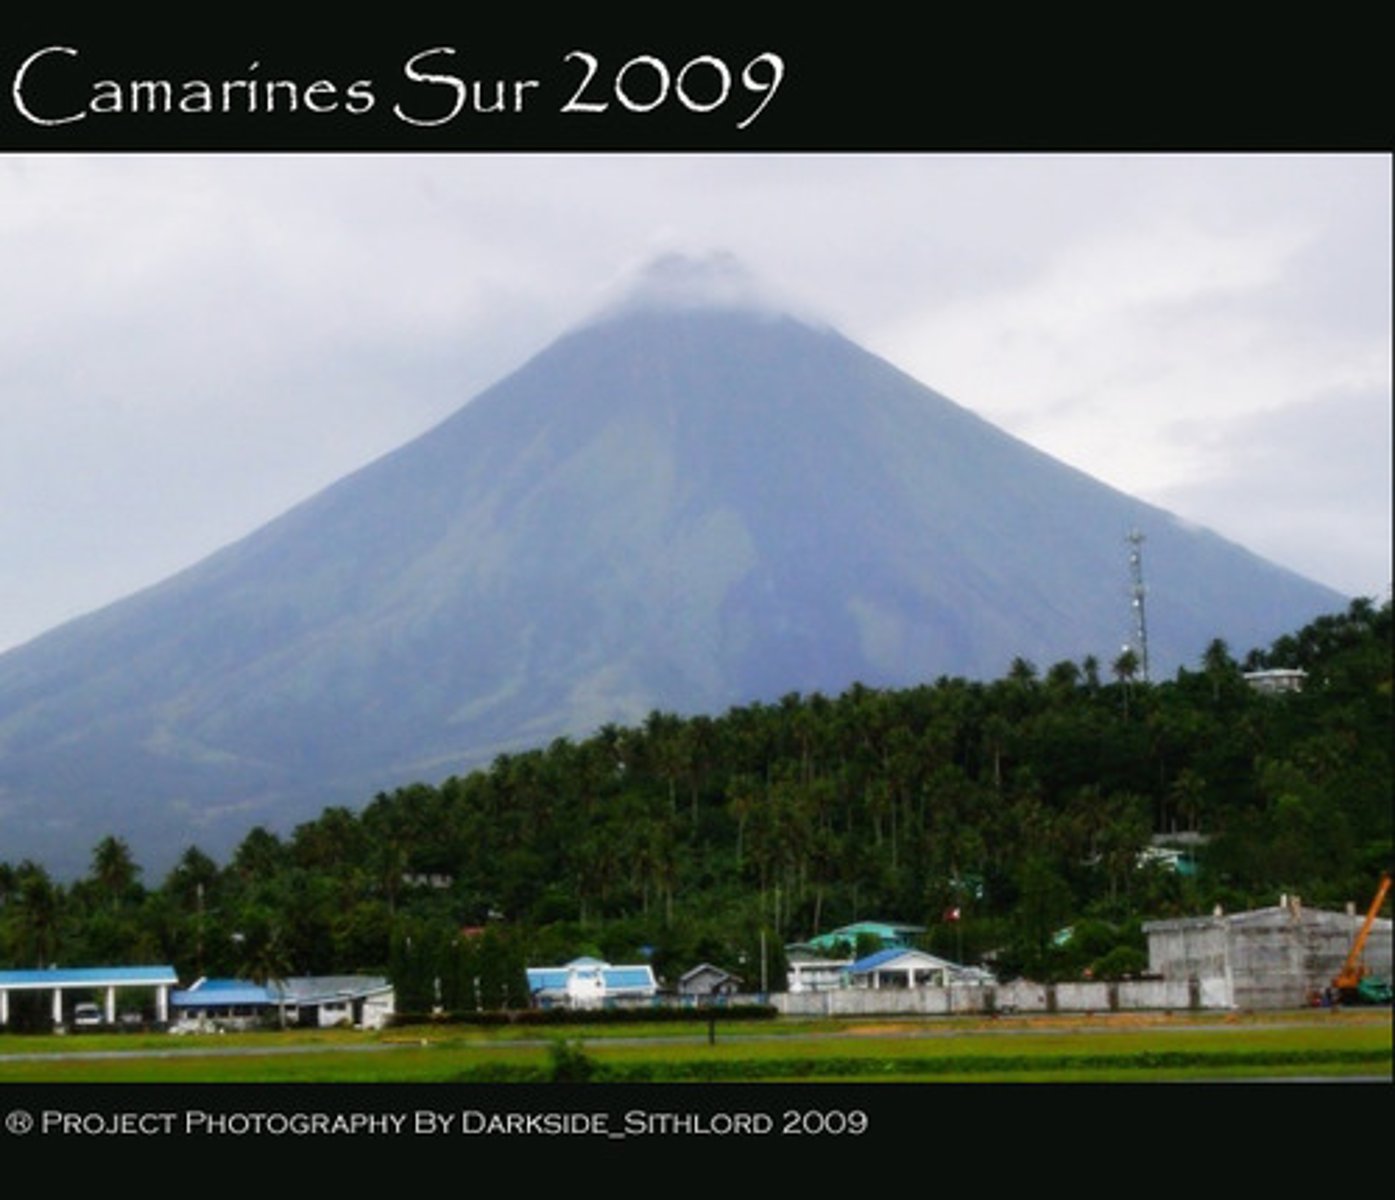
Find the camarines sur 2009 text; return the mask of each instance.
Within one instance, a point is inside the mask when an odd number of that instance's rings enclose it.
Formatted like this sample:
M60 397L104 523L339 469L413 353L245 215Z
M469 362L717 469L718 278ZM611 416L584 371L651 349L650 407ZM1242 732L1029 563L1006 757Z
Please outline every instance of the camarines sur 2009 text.
M270 118L296 116L359 116L384 111L404 124L421 128L440 127L467 115L519 115L544 109L568 115L645 114L660 111L729 115L744 130L764 112L785 79L785 61L769 50L732 65L719 56L704 53L673 64L656 55L639 54L619 63L607 63L585 50L571 50L560 59L555 76L501 78L461 71L457 49L448 46L430 47L408 57L385 86L368 77L344 82L322 77L306 80L264 70L261 61L250 62L237 77L113 77L109 65L88 57L73 46L49 45L24 56L11 79L10 98L16 114L35 127L62 127L94 117L228 116Z

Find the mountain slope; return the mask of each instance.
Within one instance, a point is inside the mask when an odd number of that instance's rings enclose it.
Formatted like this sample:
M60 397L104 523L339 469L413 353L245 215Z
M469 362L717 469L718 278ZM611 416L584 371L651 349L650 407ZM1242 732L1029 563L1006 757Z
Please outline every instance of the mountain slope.
M1154 677L1196 658L1213 636L1244 650L1344 604L1343 598L1111 489L1015 440L830 331L738 308L658 308L618 313L567 335L429 433L329 488L250 536L169 580L0 656L0 859L32 853L82 866L92 843L108 831L125 834L147 858L170 858L193 840L217 852L259 821L286 828L330 803L354 803L411 778L437 779L499 752L663 708L696 713L791 691L915 683L944 674L999 676L1017 654L1041 664L1093 654L1108 664L1129 632L1125 534L1134 526L1145 532Z

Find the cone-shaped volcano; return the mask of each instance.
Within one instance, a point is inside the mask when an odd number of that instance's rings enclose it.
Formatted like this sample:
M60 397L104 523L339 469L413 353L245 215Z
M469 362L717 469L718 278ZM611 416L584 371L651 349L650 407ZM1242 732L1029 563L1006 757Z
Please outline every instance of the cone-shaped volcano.
M943 675L1001 676L1016 655L1043 665L1093 654L1108 665L1130 631L1126 534L1145 533L1154 677L1196 660L1213 637L1245 650L1346 603L1342 597L1105 486L1010 437L833 332L752 308L729 272L703 276L703 303L660 273L642 303L628 303L565 337L431 431L185 572L0 657L0 859L31 855L81 868L93 842L109 832L126 836L147 861L195 843L223 851L258 821L285 829L332 803L361 803L381 787L446 776L501 752L667 708L690 714L812 689L835 693L854 683L907 686Z

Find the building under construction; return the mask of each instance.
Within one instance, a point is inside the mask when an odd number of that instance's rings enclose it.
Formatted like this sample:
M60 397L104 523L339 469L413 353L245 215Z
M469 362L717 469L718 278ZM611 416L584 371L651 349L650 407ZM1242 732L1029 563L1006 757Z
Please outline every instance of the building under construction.
M1287 898L1276 907L1233 914L1150 922L1142 926L1148 939L1150 971L1170 981L1197 981L1222 1006L1244 1009L1301 1008L1328 993L1368 920L1365 914L1307 909L1295 898ZM1372 919L1364 947L1364 963L1370 974L1390 981L1392 960L1392 922L1388 919Z

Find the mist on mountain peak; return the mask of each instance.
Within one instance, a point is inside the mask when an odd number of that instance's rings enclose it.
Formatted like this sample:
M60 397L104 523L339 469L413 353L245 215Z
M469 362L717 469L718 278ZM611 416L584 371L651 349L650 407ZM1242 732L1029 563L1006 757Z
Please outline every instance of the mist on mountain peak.
M597 322L644 312L735 311L774 317L788 314L791 306L779 297L731 252L722 249L699 254L672 251L657 256L621 282L613 299L597 313Z

